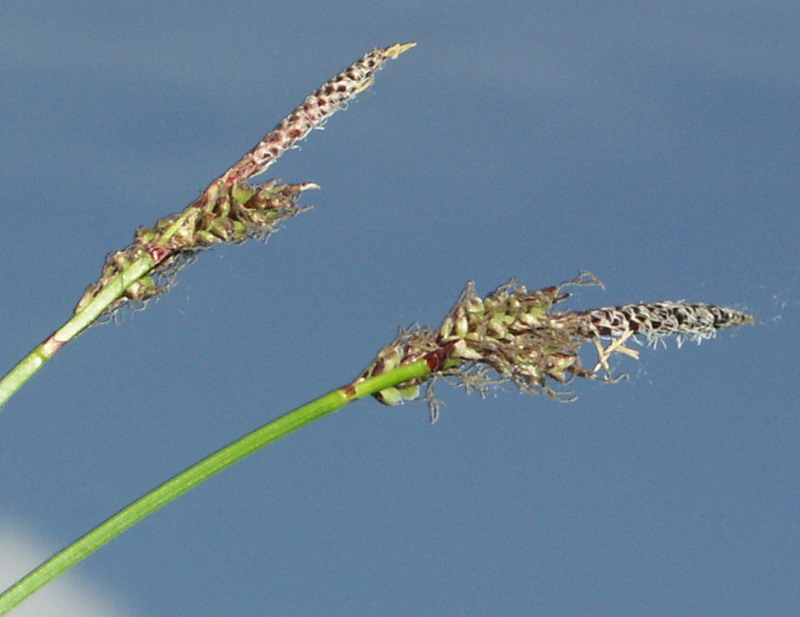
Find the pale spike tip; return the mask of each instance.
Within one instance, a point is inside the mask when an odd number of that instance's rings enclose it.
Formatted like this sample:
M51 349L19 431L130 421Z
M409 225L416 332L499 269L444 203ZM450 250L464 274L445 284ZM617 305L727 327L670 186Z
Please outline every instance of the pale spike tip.
M409 42L401 44L395 44L389 47L382 50L381 52L383 56L388 58L395 59L401 54L411 48L415 47L418 43L411 41L413 42Z

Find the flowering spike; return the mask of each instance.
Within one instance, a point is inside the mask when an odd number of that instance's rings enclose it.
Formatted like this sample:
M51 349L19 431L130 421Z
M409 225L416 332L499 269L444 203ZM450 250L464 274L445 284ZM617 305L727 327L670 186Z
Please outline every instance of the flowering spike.
M222 179L229 185L241 179L248 179L262 173L296 142L303 139L312 129L321 125L347 102L371 85L375 74L387 60L396 58L402 53L416 45L415 41L403 44L396 44L384 49L374 49L324 84L315 92L309 96L285 118L250 151L223 175Z
M495 371L500 381L510 380L526 393L544 392L560 400L570 400L550 388L547 379L562 384L577 376L614 382L607 359L615 352L638 358L638 351L625 347L625 341L643 336L651 343L669 335L700 341L712 337L718 329L754 323L753 317L737 310L711 305L680 302L664 302L601 308L578 312L554 311L553 307L570 295L561 290L568 285L602 285L589 273L581 273L575 280L532 292L512 280L482 299L475 292L473 282L468 283L463 293L437 330L422 328L401 332L393 343L381 350L375 360L361 373L360 381L407 363L435 357L435 364L426 378L408 381L376 394L376 398L384 404L395 405L417 396L419 386L426 383L429 388L437 377L455 376L468 387L483 393L488 384L498 382L485 376L487 368ZM592 372L582 367L578 351L583 344L590 341L598 348L599 362ZM429 390L427 396L431 409L431 419L435 421L438 409ZM604 338L614 339L606 348L599 341ZM602 367L606 374L599 378L596 373Z
M387 60L395 58L417 44L412 42L373 50L327 82L311 95L235 165L208 186L200 196L180 213L167 216L157 222L154 229L140 227L131 246L108 256L100 279L88 287L75 309L75 313L81 312L114 281L133 263L148 256L153 260L154 276L145 281L128 283L122 296L115 301L110 311L128 301L144 302L166 290L175 272L198 252L218 243L240 243L249 238L264 237L276 229L278 223L305 210L298 205L299 192L320 187L313 183L276 186L275 180L256 186L248 184L248 179L265 171L283 152L308 134L311 129L319 126L345 103L371 84L375 74Z

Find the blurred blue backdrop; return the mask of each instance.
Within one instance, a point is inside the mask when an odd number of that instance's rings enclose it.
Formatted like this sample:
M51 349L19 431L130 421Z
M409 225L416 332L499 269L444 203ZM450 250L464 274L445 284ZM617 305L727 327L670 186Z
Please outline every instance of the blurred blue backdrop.
M291 221L267 243L215 249L181 272L172 291L140 312L126 312L120 325L94 327L70 345L5 407L0 417L0 536L7 583L155 485L244 433L355 376L402 324L438 324L470 278L484 294L514 276L533 289L556 284L587 268L604 281L608 290L580 289L569 305L576 308L667 299L713 302L754 312L759 324L696 345L643 350L641 362L616 359L632 378L617 385L574 383L580 400L568 406L503 387L485 401L442 385L436 390L446 404L433 428L424 402L388 409L370 400L357 403L262 451L171 505L93 556L19 611L60 616L65 585L79 584L87 615L95 591L112 603L95 614L170 617L174 615L549 615L798 615L800 479L798 392L800 89L800 9L796 2L712 2L344 3L302 2L4 2L0 8L0 184L3 194L0 230L0 366L8 368L67 318L86 285L97 279L105 253L127 246L136 227L181 209L316 87L371 48L415 39L419 45L381 71L374 86L269 170L287 182L317 181L323 190L305 196L315 209ZM7 548L25 536L40 544L27 559Z

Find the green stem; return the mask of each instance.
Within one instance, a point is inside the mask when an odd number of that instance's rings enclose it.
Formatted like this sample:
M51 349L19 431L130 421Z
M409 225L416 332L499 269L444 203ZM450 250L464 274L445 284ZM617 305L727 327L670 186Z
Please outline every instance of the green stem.
M339 388L291 412L248 434L197 463L140 498L46 561L0 595L0 616L5 614L44 585L171 501L228 467L269 444L351 402L409 380L426 376L432 371L425 358L360 382Z
M0 381L0 408L48 361L68 342L74 338L90 325L118 299L129 286L153 270L155 263L149 255L137 260L116 276L102 292L47 339L33 350Z

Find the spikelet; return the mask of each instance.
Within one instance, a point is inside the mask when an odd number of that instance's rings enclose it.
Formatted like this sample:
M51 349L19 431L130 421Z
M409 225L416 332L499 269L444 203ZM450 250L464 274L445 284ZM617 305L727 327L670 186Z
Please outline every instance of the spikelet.
M263 173L285 151L298 141L303 139L313 128L321 125L347 102L371 85L375 74L387 60L395 58L417 44L413 42L403 44L396 44L384 49L375 49L367 54L324 84L315 92L309 96L285 118L249 152L223 175L222 179L229 184L241 179L248 179Z
M650 342L655 343L664 336L675 335L679 343L686 338L698 342L713 337L719 329L754 323L753 317L737 310L707 304L664 301L655 303L629 305L613 307L605 307L571 314L565 317L565 321L574 321L579 334L588 338L617 338L625 336L643 336Z

